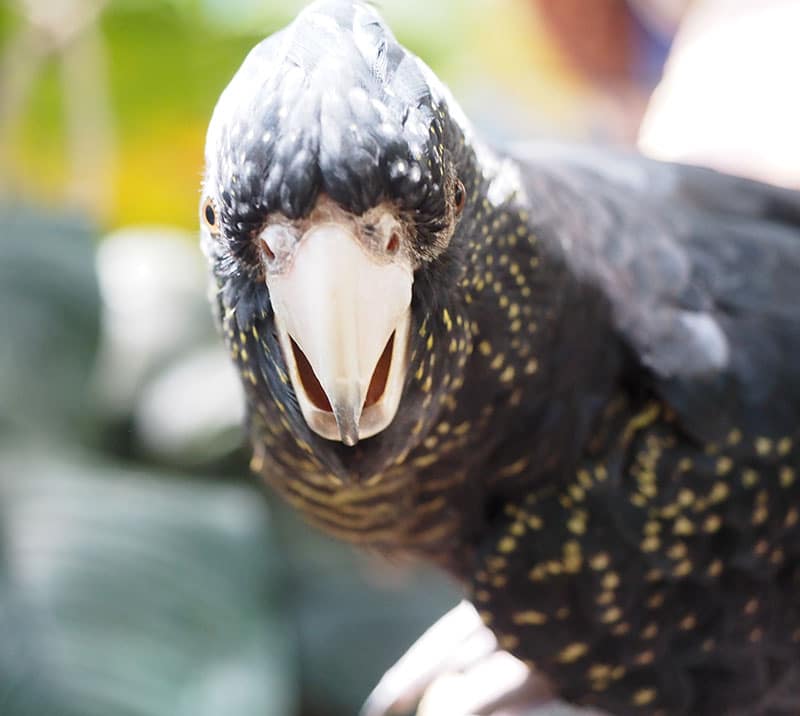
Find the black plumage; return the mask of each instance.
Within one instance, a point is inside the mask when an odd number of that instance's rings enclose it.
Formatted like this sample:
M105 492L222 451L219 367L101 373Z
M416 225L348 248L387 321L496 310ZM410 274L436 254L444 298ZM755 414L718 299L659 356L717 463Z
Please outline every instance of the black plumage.
M217 316L246 390L254 469L316 525L344 539L390 555L411 554L436 562L460 578L501 645L547 675L566 698L620 714L794 714L800 712L800 447L800 196L796 193L698 168L660 163L632 155L588 148L532 147L512 154L486 148L431 72L400 46L372 8L348 2L317 2L284 31L256 47L220 101L209 131L205 193L221 220L204 231L204 247L212 268ZM385 205L402 221L414 271L408 368L398 411L388 428L352 447L318 437L306 424L277 338L257 232L276 216L293 226L307 222L321 196L357 218Z

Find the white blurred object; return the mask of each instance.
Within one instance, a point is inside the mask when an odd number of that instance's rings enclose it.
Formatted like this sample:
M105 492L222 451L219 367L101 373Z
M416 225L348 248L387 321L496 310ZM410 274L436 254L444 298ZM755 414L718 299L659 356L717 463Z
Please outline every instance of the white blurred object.
M97 369L97 385L103 405L115 417L133 416L137 439L148 452L165 460L207 460L225 455L241 444L241 426L244 416L244 399L239 377L213 327L207 299L207 271L192 233L164 228L131 228L118 231L104 239L97 252L97 266L103 304L101 349Z
M419 701L417 716L588 716L597 713L573 708L553 700L552 693L544 679L509 653L500 649L493 633L486 627L472 604L462 601L430 627L383 677L370 695L361 712L361 716L386 716L410 712Z
M507 652L497 651L461 673L451 673L441 676L428 688L419 707L418 716L468 716L479 713L486 713L486 707L508 693L512 693L521 687L530 676L530 672L526 666ZM505 711L496 711L492 708L492 713L501 716ZM508 714L522 713L515 709Z
M492 632L484 625L472 604L466 601L462 601L430 627L409 649L394 666L387 671L368 698L361 712L361 716L385 716L410 710L434 682L446 675L453 675L470 663L479 662L497 651L497 642Z
M244 398L239 377L229 356L220 344L190 353L161 372L143 388L134 415L137 436L148 451L164 459L189 459L204 460L224 454L241 445L241 426L244 421Z
M117 413L129 413L143 384L166 363L213 336L206 295L207 273L194 236L181 230L160 228L129 228L109 234L98 248L97 266L103 305L103 339L98 369L102 397L108 408Z
M640 130L639 147L646 154L660 159L700 164L800 189L800 141L796 138L800 121L800 94L797 90L800 65L800 43L797 38L800 21L800 0L697 0L690 7L678 33L663 79L652 98Z
M598 712L582 709L548 697L546 690L542 687L537 694L537 682L541 684L525 665L506 652L498 651L463 671L445 674L438 678L427 690L419 706L417 716L604 716Z

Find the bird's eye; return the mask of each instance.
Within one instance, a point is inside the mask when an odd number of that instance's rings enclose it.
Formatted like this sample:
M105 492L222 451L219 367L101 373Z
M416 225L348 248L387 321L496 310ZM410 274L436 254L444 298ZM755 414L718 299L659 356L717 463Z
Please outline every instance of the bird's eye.
M208 198L204 202L201 212L203 221L206 226L212 235L217 235L219 232L219 224L217 212L212 199Z
M466 192L463 183L459 180L457 180L454 192L454 202L456 214L460 214L464 207L466 200Z

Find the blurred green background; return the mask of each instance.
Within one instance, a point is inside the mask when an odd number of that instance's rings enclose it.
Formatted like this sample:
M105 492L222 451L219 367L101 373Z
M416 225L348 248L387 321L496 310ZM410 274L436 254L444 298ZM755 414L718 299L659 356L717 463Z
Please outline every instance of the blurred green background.
M4 188L9 194L33 198L39 203L77 202L108 227L153 221L192 229L196 222L197 189L202 169L202 145L207 122L216 99L248 50L264 36L288 23L305 3L301 0L108 0L4 0L0 5L0 40L3 50L0 120ZM579 134L603 122L575 109L586 99L576 75L566 67L540 27L533 3L522 0L389 0L378 4L402 42L426 60L480 118L492 106L492 123L501 131L528 135L537 128ZM498 117L496 99L503 97L507 108Z
M238 383L215 335L205 297L205 270L195 237L204 134L215 100L249 49L265 35L289 21L303 4L298 0L1 0L0 5L0 713L4 716L168 716L216 714L295 716L353 714L381 674L421 632L458 599L458 591L440 576L413 565L390 565L339 545L307 528L249 476L240 427L242 407ZM630 134L623 110L598 94L551 42L532 2L521 0L386 0L379 5L402 41L430 63L487 133L499 140L542 133L624 140Z

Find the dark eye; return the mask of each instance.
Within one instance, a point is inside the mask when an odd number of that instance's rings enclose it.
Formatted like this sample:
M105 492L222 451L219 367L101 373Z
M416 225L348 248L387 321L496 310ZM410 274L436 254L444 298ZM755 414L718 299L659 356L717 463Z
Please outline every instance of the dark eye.
M213 202L209 197L204 202L201 212L203 221L213 236L219 233L219 229L217 212Z
M457 180L454 192L454 202L456 214L460 214L464 207L466 200L466 192L463 183L459 180Z

